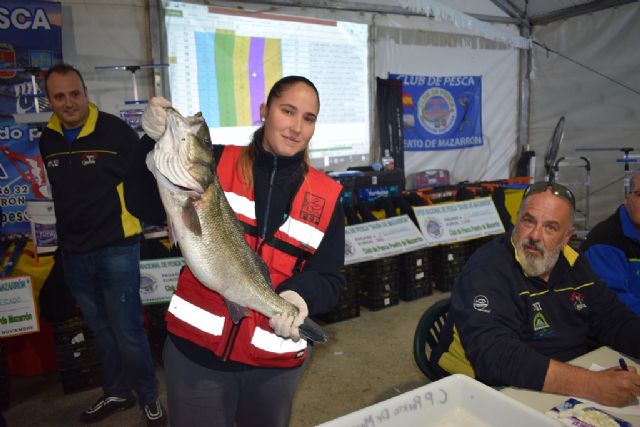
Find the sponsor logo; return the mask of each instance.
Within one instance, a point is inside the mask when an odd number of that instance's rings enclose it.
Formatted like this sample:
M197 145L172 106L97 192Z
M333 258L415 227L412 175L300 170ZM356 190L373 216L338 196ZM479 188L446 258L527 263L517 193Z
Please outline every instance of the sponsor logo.
M532 303L532 308L535 313L532 320L532 326L534 333L534 337L539 338L546 337L555 335L555 331L551 327L551 326L543 314L541 304L537 302Z
M306 192L303 199L302 207L300 212L300 216L303 220L316 225L319 224L322 213L324 209L325 203L325 199L319 196Z
M583 292L575 291L571 293L570 298L573 304L576 311L580 311L586 308L587 308L587 306L584 302L584 295L581 293Z
M492 311L488 308L489 306L489 301L487 297L483 295L478 295L474 298L473 303L473 308L478 311L487 312L485 313L489 313Z
M94 153L88 153L83 155L81 163L83 167L84 166L94 165L98 156Z

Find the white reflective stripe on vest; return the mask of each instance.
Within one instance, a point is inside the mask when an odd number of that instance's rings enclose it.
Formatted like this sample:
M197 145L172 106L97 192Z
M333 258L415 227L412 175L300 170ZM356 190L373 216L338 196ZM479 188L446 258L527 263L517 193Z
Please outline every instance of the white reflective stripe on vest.
M255 212L255 202L250 200L245 197L232 192L225 192L225 195L231 207L235 213L241 214L248 218L255 220L256 219Z
M278 230L307 246L317 249L324 236L324 233L310 225L302 222L291 217L288 217L284 224Z
M307 347L307 343L305 339L300 339L297 343L290 339L287 339L280 337L273 333L265 330L259 327L256 327L251 342L252 345L262 350L278 354L302 351Z
M181 320L207 333L218 336L222 335L225 320L224 317L213 314L185 300L174 294L171 299L168 311Z

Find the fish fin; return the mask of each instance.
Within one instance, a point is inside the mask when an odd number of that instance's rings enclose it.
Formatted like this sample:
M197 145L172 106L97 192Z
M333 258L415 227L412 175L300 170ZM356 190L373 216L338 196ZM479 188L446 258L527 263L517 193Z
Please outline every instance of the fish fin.
M178 246L178 242L177 237L175 230L174 225L169 216L167 214L167 228L169 241L172 247L173 246Z
M235 325L244 317L249 316L248 309L245 307L230 301L225 300L226 305L229 312L232 320Z
M187 203L182 209L182 219L185 225L194 235L198 236L202 236L202 230L201 223L195 208L192 203Z
M311 319L307 317L299 328L300 337L318 343L324 343L329 339L329 334L323 329L317 323Z

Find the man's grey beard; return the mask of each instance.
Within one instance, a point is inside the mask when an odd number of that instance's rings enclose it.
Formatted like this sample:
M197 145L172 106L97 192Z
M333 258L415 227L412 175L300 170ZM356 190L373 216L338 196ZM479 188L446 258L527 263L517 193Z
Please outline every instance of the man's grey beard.
M515 231L514 233L513 240L515 243L516 250L524 272L530 277L539 277L551 271L557 262L561 249L561 245L547 251L541 243L528 239L524 239L518 243L515 239ZM526 248L530 247L532 247L539 251L541 255L537 255L526 252Z

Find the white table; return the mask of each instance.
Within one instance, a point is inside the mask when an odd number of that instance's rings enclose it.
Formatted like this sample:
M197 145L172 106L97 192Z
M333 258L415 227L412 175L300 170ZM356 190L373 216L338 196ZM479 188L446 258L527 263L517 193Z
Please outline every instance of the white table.
M509 387L500 390L505 394L543 413L566 400L569 396L534 391ZM634 366L640 373L640 363L607 347L600 347L600 348L577 358L571 361L571 364L589 369L593 363L606 368L613 366L617 366L620 357L624 357L629 366ZM615 413L611 414L629 422L635 426L640 426L640 416L630 415L622 415Z

